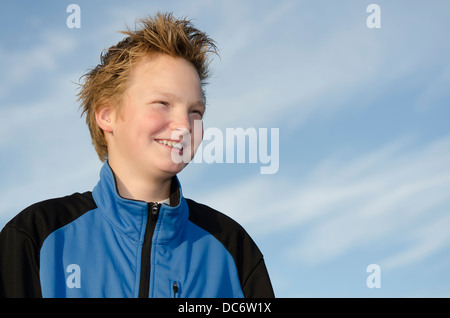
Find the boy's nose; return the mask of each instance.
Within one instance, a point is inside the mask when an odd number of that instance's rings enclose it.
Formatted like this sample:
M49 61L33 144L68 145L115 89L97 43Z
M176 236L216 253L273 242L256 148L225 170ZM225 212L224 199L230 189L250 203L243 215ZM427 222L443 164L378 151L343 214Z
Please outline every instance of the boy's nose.
M173 130L188 131L189 133L193 132L190 130L192 129L190 121L188 114L180 114L176 116L175 115L172 121L171 126L170 128Z

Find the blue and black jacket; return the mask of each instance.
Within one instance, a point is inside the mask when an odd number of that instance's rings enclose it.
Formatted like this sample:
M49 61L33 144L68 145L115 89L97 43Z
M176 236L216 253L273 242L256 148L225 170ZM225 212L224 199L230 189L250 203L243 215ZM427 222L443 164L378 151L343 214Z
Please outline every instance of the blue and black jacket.
M172 179L170 205L124 199L118 195L114 175L106 162L100 172L100 180L92 192L78 193L68 196L41 202L28 207L9 222L0 233L0 296L5 297L216 297L226 298L241 297L274 297L273 291L261 252L243 228L227 216L206 206L184 198L177 176Z

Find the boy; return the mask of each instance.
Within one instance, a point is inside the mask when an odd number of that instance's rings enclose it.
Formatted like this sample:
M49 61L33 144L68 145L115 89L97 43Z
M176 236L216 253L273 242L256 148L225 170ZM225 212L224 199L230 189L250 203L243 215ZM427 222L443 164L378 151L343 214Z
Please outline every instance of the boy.
M124 31L127 37L102 55L100 64L86 75L79 96L96 151L103 162L99 181L92 192L79 193L34 204L20 213L5 226L0 235L0 297L273 297L273 291L262 255L255 244L242 227L226 216L206 206L184 198L177 175L188 163L174 159L174 154L193 157L198 143L194 138L194 121L201 120L205 110L204 81L208 75L208 55L217 51L214 42L204 33L195 28L189 21L176 19L170 14L159 14L141 21L141 29Z

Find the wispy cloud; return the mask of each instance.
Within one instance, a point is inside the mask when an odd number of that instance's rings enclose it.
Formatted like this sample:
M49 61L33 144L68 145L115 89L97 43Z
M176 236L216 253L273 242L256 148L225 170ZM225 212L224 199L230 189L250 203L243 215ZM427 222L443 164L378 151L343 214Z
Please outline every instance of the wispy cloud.
M450 247L450 236L449 232L450 226L450 215L449 208L439 216L431 215L431 220L424 220L417 229L417 232L410 234L409 240L411 241L409 245L399 252L383 259L379 263L383 265L383 270L392 270L408 266L427 258L441 251L448 251ZM432 204L429 208L434 208Z
M0 163L2 167L0 182L0 200L2 204L0 208L0 228L11 218L28 205L46 199L69 194L78 191L87 191L94 185L98 177L99 162L91 145L89 133L74 101L74 86L71 82L72 76L59 76L60 82L54 84L52 94L41 100L10 104L6 107L0 108Z
M405 77L422 68L429 54L433 54L438 62L444 58L440 43L429 43L425 46L417 45L424 40L421 33L410 32L400 23L391 25L388 31L382 29L375 31L365 27L361 6L346 6L349 15L332 15L327 9L322 12L302 10L298 7L288 5L284 2L284 6L272 5L273 14L266 12L260 15L252 15L249 4L237 5L236 10L215 34L223 49L222 58L214 64L216 72L208 91L211 106L206 118L212 125L224 127L243 125L262 126L277 120L289 125L300 126L313 114L335 114L346 109L360 107L387 93L390 87L404 85ZM443 73L423 96L424 101L429 101L437 91L442 95L447 75ZM241 85L230 85L237 82Z
M436 226L441 221L447 225L450 187L450 137L448 136L423 146L417 146L404 140L394 142L369 154L353 158L330 158L318 164L308 176L297 176L296 181L279 179L271 180L258 176L241 181L217 192L203 195L213 204L244 224L253 234L259 237L271 236L287 231L292 232L292 241L283 246L288 257L309 264L322 263L350 252L357 248L373 243L389 246L391 237L397 237L401 232L401 242L410 246L394 255L387 263L390 267L398 266L403 260L424 257L450 244L448 230L445 226ZM417 231L429 219L435 220L429 230ZM419 252L427 246L433 246L425 253ZM301 235L297 234L297 229L302 229ZM417 234L426 231L426 235ZM232 196L233 200L225 199Z
M60 58L75 48L76 44L72 38L50 30L45 30L37 33L41 40L32 46L19 50L12 48L0 48L0 64L3 74L0 78L0 98L5 96L8 93L14 92L18 85L26 83L37 74L41 77L47 71L56 69L59 63ZM35 86L37 83L33 83L28 86Z

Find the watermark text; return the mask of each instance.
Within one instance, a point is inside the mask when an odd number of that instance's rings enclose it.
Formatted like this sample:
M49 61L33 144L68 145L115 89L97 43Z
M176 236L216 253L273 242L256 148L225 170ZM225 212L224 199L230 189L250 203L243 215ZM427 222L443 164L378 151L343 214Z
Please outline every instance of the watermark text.
M172 160L177 163L183 162L204 163L210 164L215 163L220 164L225 163L229 164L236 163L241 163L260 164L260 174L274 174L278 172L279 166L279 128L270 128L270 135L268 128L257 128L252 127L244 129L240 127L236 128L226 128L225 131L215 127L210 127L203 131L202 120L194 120L193 137L189 131L179 132L173 132L171 139L178 140L182 137L178 147L183 149L183 151L172 151ZM191 156L193 146L197 153L193 159Z

